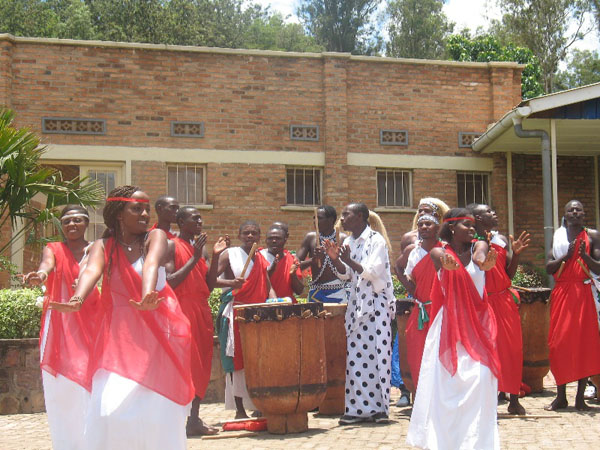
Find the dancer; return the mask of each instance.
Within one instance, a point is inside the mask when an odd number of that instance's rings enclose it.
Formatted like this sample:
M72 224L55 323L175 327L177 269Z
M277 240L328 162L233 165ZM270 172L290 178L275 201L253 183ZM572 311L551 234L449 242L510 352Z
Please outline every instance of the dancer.
M391 379L391 352L392 344L391 327L395 306L389 259L390 248L383 223L375 213L370 212L364 203L354 203L346 206L342 212L341 223L344 229L351 232L352 236L346 239L342 248L329 240L324 242L327 253L341 278L350 280L350 296L345 318L347 345L345 413L338 422L343 425L373 420L377 423L388 423L389 409L389 398ZM374 230L368 225L373 224Z
M204 396L210 380L213 351L213 321L208 299L216 281L219 255L229 246L229 236L219 237L213 248L210 269L204 255L207 236L202 230L202 219L199 211L195 207L187 206L179 209L176 216L180 234L169 241L168 261L165 265L168 283L173 288L183 312L190 321L192 336L191 349L191 360L192 376L196 395L192 403L191 411L187 421L186 436L211 435L218 433L218 429L206 425L199 416L200 401Z
M497 326L497 347L500 364L500 375L498 381L499 390L502 394L506 392L510 394L508 413L518 415L525 415L526 411L519 401L519 394L522 380L523 350L521 321L517 304L519 297L517 291L511 289L511 280L516 272L520 253L529 246L530 235L524 231L516 241L510 236L510 244L508 239L494 230L498 227L498 219L496 213L488 205L478 204L472 204L467 207L472 213L476 221L476 231L478 240L488 240L488 233L490 237L489 244L497 253L497 264L486 273L486 288L489 302L496 318Z
M171 196L160 196L155 203L155 210L158 218L157 222L151 227L149 231L158 228L163 230L166 234L168 239L172 239L177 236L171 229L171 224L177 222L177 216L176 216L180 206L178 200Z
M190 324L181 309L173 291L167 284L164 266L167 249L167 237L161 229L147 233L150 209L148 196L136 186L121 186L110 192L103 211L104 222L107 228L103 238L93 244L86 268L81 275L74 294L68 303L50 303L51 308L61 311L78 311L98 280L102 277L101 303L102 313L100 329L91 364L93 376L91 401L85 427L85 449L185 449L186 445L185 423L194 394L190 365L191 339Z
M45 403L53 448L78 450L85 447L84 431L85 417L88 411L91 387L91 378L89 367L90 354L96 337L99 294L95 287L83 308L73 314L64 314L49 308L49 302L66 303L73 294L73 286L85 261L90 244L84 237L89 221L89 215L84 207L77 205L67 205L61 212L60 221L64 242L50 242L44 249L39 269L24 276L24 282L34 285L46 284L40 336L40 355Z
M402 254L409 245L416 243L419 239L417 222L419 217L426 214L435 216L440 220L449 209L448 205L440 199L430 197L420 199L417 211L413 219L412 230L404 234L401 239L400 250Z
M267 273L268 263L258 251L254 254L243 277L241 272L254 244L260 242L260 227L256 222L249 220L240 225L238 236L242 245L238 247L231 247L227 249L220 255L217 274L224 277L217 279L217 285L222 286L223 290L217 324L221 350L221 359L226 376L225 408L236 410L236 419L247 418L246 409L256 410L248 394L245 379L242 348L238 323L234 319L233 305L262 303L269 297L276 297L269 280Z
M419 217L417 222L419 238L418 242L407 247L397 262L396 271L398 277L405 287L408 293L414 298L415 304L407 323L406 328L407 359L415 389L417 388L422 356L428 331L441 305L433 305L430 294L434 280L437 276L437 272L429 253L433 248L441 247L441 243L438 238L439 220L437 216L425 214Z
M468 210L461 208L454 208L445 215L440 237L449 244L444 248L434 248L429 252L440 275L434 282L431 298L441 306L428 332L423 355L417 390L407 437L407 444L426 449L499 449L497 419L497 375L499 371L498 357L495 346L496 326L493 314L485 293L485 272L494 266L497 255L493 249L489 250L486 242L471 243L475 233L475 220Z
M556 283L551 296L550 325L548 340L550 367L557 384L557 396L545 409L556 410L565 408L569 405L566 396L566 383L578 380L578 387L574 406L579 410L588 410L589 406L585 403L584 394L588 376L600 374L600 336L591 285L588 280L600 272L600 234L595 230L584 228L585 213L582 203L576 200L571 200L564 206L564 224L554 234L552 250L548 257L546 268L548 274L553 275Z
M291 298L293 303L297 303L294 295L299 295L303 292L304 288L302 273L299 268L299 264L294 255L284 248L287 241L287 234L286 229L281 226L281 223L274 223L269 229L266 236L266 240L267 248L260 250L261 255L265 258L270 265L267 270L273 290L278 297L282 298L287 297Z
M339 245L347 237L342 232L339 237L340 242L336 242L338 238L334 227L337 219L337 214L334 207L327 205L322 205L317 208L318 236L316 230L306 234L300 247L296 254L302 270L310 267L312 275L312 280L309 287L308 302L339 303L346 303L348 294L347 283L339 278L336 270L329 257L323 248L324 241L328 240Z

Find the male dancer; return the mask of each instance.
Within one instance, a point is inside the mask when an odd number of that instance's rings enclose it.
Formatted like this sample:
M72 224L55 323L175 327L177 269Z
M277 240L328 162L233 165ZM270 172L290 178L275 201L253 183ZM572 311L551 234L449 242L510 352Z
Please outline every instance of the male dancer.
M329 256L323 250L323 243L328 240L339 245L347 235L340 234L340 242L337 242L336 231L334 227L337 219L337 214L334 207L327 205L317 207L317 213L319 232L319 237L315 231L307 233L296 255L299 261L302 270L310 266L312 275L312 281L309 288L308 301L334 303L345 303L347 296L347 283L339 279L337 271Z
M498 219L496 213L488 205L480 204L472 204L467 207L475 218L476 231L478 239L487 241L489 236L489 245L497 251L497 261L495 266L485 273L485 284L489 302L494 312L497 324L497 337L496 342L500 363L500 373L498 379L498 390L502 393L508 392L510 396L508 413L518 415L524 415L526 411L519 401L519 395L522 378L523 348L520 316L516 302L519 293L511 289L511 280L517 270L519 255L529 246L530 238L528 233L523 232L515 242L513 236L509 236L510 240L494 230L498 227Z
M273 289L278 297L290 297L294 303L296 302L294 294L300 295L304 289L304 285L302 281L302 273L299 268L299 264L294 256L284 248L287 241L287 235L285 231L279 223L274 223L267 232L266 239L267 248L260 251L262 255L269 263L268 273Z
M162 229L167 235L167 239L173 239L176 235L171 230L171 224L177 222L177 218L176 216L180 206L176 198L169 196L160 196L155 203L155 209L158 219L157 223L152 226L149 231L158 228Z
M213 349L213 326L211 310L207 300L215 284L219 256L229 245L229 237L220 237L214 247L209 271L207 264L205 244L207 239L206 233L202 233L202 221L200 213L196 208L187 206L179 209L177 213L177 222L180 232L179 237L174 237L168 244L168 261L165 265L169 285L174 289L183 312L190 321L192 336L192 353L191 362L192 376L196 395L193 401L186 427L186 432L188 436L217 434L218 430L205 424L199 417L199 404L205 393L210 380Z

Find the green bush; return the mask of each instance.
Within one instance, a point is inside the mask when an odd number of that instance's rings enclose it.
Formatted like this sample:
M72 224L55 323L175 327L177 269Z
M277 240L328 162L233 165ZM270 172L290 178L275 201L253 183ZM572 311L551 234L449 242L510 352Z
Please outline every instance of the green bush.
M512 280L512 285L530 288L533 287L542 287L547 286L548 279L547 274L540 269L533 266L529 266L519 265L515 274Z
M394 296L398 299L407 297L407 292L404 286L398 279L396 275L392 275L393 286L394 290Z
M37 298L42 295L40 289L4 289L0 291L0 339L34 338L39 336L42 309L36 305Z

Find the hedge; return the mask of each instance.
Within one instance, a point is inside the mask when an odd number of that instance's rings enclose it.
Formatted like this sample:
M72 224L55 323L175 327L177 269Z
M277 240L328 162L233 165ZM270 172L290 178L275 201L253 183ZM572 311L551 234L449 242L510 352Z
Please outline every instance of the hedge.
M4 289L0 290L0 339L35 338L39 336L42 309L36 305L37 300L42 294L41 289Z

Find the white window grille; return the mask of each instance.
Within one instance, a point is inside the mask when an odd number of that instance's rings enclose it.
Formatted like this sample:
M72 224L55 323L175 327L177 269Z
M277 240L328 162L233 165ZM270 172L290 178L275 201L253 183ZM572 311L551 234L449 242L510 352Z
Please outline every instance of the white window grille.
M197 165L167 165L167 194L174 197L183 205L198 205L205 204L205 166Z
M319 205L321 202L321 169L312 167L295 167L286 169L286 197L288 205Z
M406 207L408 208L412 206L412 185L411 172L402 170L391 170L381 169L377 171L377 207Z
M457 172L457 187L458 207L464 207L472 203L485 204L490 205L489 174L477 172Z

